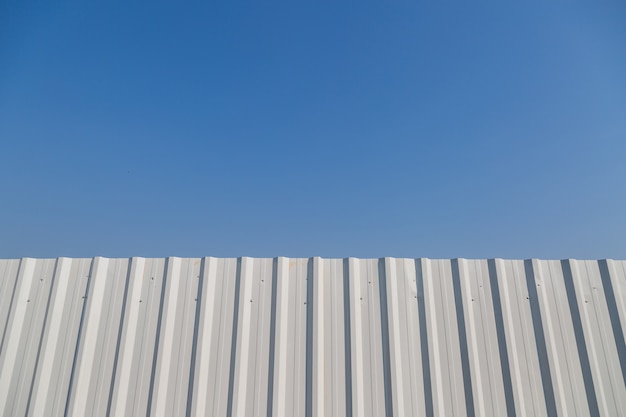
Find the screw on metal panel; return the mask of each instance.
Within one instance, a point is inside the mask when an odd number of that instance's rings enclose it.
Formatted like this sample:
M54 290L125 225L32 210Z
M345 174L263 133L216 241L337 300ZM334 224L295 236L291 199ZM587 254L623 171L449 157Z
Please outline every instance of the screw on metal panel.
M140 298L139 302L142 303L142 300Z
M28 299L27 301L29 304L30 300L30 299Z

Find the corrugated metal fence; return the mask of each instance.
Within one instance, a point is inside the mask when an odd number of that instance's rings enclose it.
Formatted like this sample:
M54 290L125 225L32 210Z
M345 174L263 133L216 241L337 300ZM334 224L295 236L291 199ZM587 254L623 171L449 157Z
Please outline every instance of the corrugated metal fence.
M0 416L368 416L626 416L626 261L593 261L374 259L257 259L244 257L235 259L208 258L124 259L42 259L0 260Z

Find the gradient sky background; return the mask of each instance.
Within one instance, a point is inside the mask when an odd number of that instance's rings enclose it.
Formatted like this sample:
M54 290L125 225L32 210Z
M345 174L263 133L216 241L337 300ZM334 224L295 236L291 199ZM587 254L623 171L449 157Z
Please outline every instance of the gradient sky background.
M626 258L626 2L560 2L556 1L417 4L413 2L306 2L202 5L120 3L32 5L0 5L0 257L113 256L273 256Z

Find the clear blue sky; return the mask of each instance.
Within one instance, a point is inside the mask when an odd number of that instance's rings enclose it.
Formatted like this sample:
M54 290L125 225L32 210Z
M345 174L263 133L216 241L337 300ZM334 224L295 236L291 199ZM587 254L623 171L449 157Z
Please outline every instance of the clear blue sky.
M626 258L626 5L625 1L553 2L429 2L360 2L325 2L176 4L92 4L1 2L0 17L0 257L107 256L273 256Z

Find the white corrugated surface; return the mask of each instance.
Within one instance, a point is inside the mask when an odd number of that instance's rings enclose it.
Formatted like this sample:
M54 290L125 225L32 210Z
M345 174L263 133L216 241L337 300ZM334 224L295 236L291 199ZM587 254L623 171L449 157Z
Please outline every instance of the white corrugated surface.
M0 260L0 416L374 416L626 416L626 261L550 261L393 259L183 258L151 259L32 259Z

